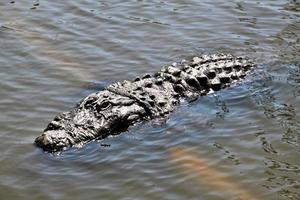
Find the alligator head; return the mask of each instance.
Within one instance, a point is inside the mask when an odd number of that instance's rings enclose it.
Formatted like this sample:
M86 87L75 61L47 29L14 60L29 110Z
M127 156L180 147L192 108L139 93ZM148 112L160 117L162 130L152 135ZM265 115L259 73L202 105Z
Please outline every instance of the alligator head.
M147 116L144 107L140 105L133 99L129 97L117 94L107 90L104 90L90 95L81 101L74 109L69 112L62 113L56 116L49 124L44 131L45 132L35 140L36 145L47 151L60 151L65 148L82 144L95 139L101 139L106 137L109 135L117 134L127 129L131 125Z

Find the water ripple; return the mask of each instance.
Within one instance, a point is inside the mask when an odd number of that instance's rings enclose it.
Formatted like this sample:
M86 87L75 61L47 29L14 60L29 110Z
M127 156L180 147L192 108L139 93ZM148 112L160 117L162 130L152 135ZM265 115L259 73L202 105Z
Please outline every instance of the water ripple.
M225 195L235 198L238 191L247 196L243 199L299 199L299 155L300 151L299 144L299 76L299 3L293 0L263 1L156 1L83 1L30 1L0 1L0 8L0 111L1 162L0 171L0 199L174 199L224 199ZM83 97L116 81L133 78L138 75L158 71L162 66L202 53L208 53L217 51L248 57L260 65L246 79L212 95L202 97L192 103L180 106L164 121L152 121L139 124L119 135L90 143L81 148L73 148L57 155L48 154L35 147L32 143L56 114L70 109ZM198 170L202 165L211 171L219 181L211 180Z

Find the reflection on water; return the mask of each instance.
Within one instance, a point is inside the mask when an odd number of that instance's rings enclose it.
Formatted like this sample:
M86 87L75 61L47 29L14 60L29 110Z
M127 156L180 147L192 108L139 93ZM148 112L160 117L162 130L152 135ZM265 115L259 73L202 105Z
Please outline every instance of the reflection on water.
M209 191L213 191L217 194L220 193L219 199L230 199L253 200L260 199L249 193L246 189L242 187L231 178L227 175L222 173L209 164L209 162L203 159L198 156L193 152L185 149L170 149L170 157L173 161L184 169L189 171L197 181L201 182L200 183L199 187L204 187L202 188L208 187L207 190Z
M299 139L300 49L299 0L235 1L136 1L132 2L118 1L47 1L25 0L23 1L0 1L0 136L0 199L144 199L222 199L226 198L296 200L300 199L300 150ZM116 81L133 78L138 75L158 71L162 66L203 52L208 53L217 51L251 57L259 66L243 81L213 95L205 96L192 103L181 106L163 123L147 122L133 127L123 134L91 143L80 149L71 149L57 156L46 154L33 146L33 139L39 135L49 121L59 112L67 111L83 97Z

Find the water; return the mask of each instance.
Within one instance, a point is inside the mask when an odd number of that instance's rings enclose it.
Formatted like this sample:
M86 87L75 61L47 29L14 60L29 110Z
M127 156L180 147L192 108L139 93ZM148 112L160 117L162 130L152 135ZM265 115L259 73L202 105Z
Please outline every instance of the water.
M11 1L1 0L0 5L0 97L0 199L79 199L173 199L217 200L222 199L300 199L300 117L300 2L291 0L241 1L234 0L226 1L142 1L57 1ZM46 154L32 144L56 113L69 110L82 98L90 93L102 89L110 83L125 79L129 80L138 75L158 71L162 66L204 52L222 52L249 57L259 64L257 69L243 81L213 95L205 96L190 104L181 106L164 122L146 122L131 128L120 135L89 144L79 149L71 149L59 155Z

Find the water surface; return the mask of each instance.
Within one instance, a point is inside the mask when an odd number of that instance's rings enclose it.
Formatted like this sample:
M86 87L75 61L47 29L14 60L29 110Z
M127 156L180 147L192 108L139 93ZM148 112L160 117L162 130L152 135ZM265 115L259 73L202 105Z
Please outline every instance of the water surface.
M131 199L193 199L198 200L239 199L282 199L295 200L300 199L300 114L300 1L294 0L236 1L201 1L154 1L94 1L90 0L82 1L11 1L1 0L0 5L0 138L0 199L73 199ZM243 81L212 95L202 97L190 104L181 106L163 123L146 122L133 127L120 135L89 144L79 149L71 149L59 155L45 154L32 143L57 113L67 111L88 94L102 89L109 84L124 79L130 80L138 75L158 71L162 66L203 53L222 52L251 57L259 66ZM210 169L205 173L200 169ZM214 179L208 178L213 174Z

